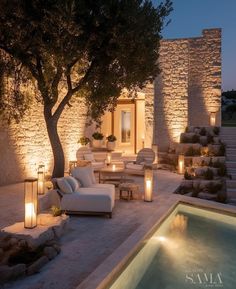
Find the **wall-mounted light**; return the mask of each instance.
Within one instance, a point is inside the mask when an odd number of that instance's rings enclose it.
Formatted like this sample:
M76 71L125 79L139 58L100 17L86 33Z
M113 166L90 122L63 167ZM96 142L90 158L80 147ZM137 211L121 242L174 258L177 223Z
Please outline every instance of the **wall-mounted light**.
M215 126L216 124L216 112L211 112L210 115L210 126Z
M37 226L37 204L38 200L37 193L37 178L29 178L24 180L24 190L25 198L24 202L25 206L25 214L24 227L28 229L31 229Z
M184 174L185 164L185 158L183 154L180 154L178 157L178 173L180 174Z
M43 195L45 192L45 166L43 165L39 165L38 168L38 173L37 171L38 179L38 193L39 195Z
M144 201L148 202L152 202L153 198L153 172L152 168L147 168L145 169L144 184L145 191L144 194Z

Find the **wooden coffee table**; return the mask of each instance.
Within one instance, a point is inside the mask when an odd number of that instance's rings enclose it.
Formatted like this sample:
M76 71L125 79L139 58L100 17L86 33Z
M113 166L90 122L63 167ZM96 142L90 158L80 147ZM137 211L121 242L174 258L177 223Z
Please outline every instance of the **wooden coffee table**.
M124 167L122 166L115 165L115 166L111 164L112 165L110 165L99 170L99 182L102 183L107 183L105 182L114 183L112 184L118 185L120 182L124 177Z

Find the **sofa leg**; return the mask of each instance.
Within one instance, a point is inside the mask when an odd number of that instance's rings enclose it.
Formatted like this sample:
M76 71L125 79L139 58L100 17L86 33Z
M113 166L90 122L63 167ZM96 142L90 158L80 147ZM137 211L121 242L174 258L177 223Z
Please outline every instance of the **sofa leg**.
M108 213L108 215L111 220L112 216L112 212Z

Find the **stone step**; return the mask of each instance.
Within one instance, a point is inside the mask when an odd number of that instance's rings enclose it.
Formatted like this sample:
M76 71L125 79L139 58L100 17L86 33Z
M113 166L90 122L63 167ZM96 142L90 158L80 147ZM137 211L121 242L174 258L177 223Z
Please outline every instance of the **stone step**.
M231 179L233 180L227 180L226 182L227 188L231 188L236 189L236 180L234 179L235 180Z
M227 174L231 176L232 180L236 180L236 171L234 172L230 172L229 169L227 173L229 173Z
M236 149L230 148L227 147L226 152L227 155L236 155Z
M220 132L222 134L236 134L236 127L221 127Z
M236 162L234 161L226 161L226 165L228 169L235 169L236 171Z
M230 198L236 198L236 189L231 188L227 188L227 197Z
M236 155L228 155L227 153L226 157L226 161L235 161L236 163Z

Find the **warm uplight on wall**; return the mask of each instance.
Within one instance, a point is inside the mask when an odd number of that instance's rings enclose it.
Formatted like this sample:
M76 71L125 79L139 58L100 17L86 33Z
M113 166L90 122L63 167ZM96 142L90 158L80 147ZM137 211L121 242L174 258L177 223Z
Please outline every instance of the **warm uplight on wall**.
M111 154L109 153L108 152L106 162L108 166L110 165L111 161Z
M43 195L45 192L45 166L43 165L39 165L38 168L38 173L37 171L38 179L38 193L39 195Z
M37 178L27 178L29 179L25 179L24 184L25 202L24 200L25 206L25 214L24 227L28 229L31 229L37 226L37 203L38 199L37 194Z
M147 168L145 169L144 184L145 191L144 194L144 201L148 202L152 202L153 194L153 172L152 168Z
M69 175L70 175L72 170L77 166L77 160L75 161L69 161Z
M185 164L185 159L183 154L180 154L178 157L178 173L180 174L184 174Z
M152 145L152 150L154 151L155 155L155 159L154 163L158 164L158 146L155 144Z
M210 115L210 124L211 126L215 126L216 124L216 112L211 112Z

